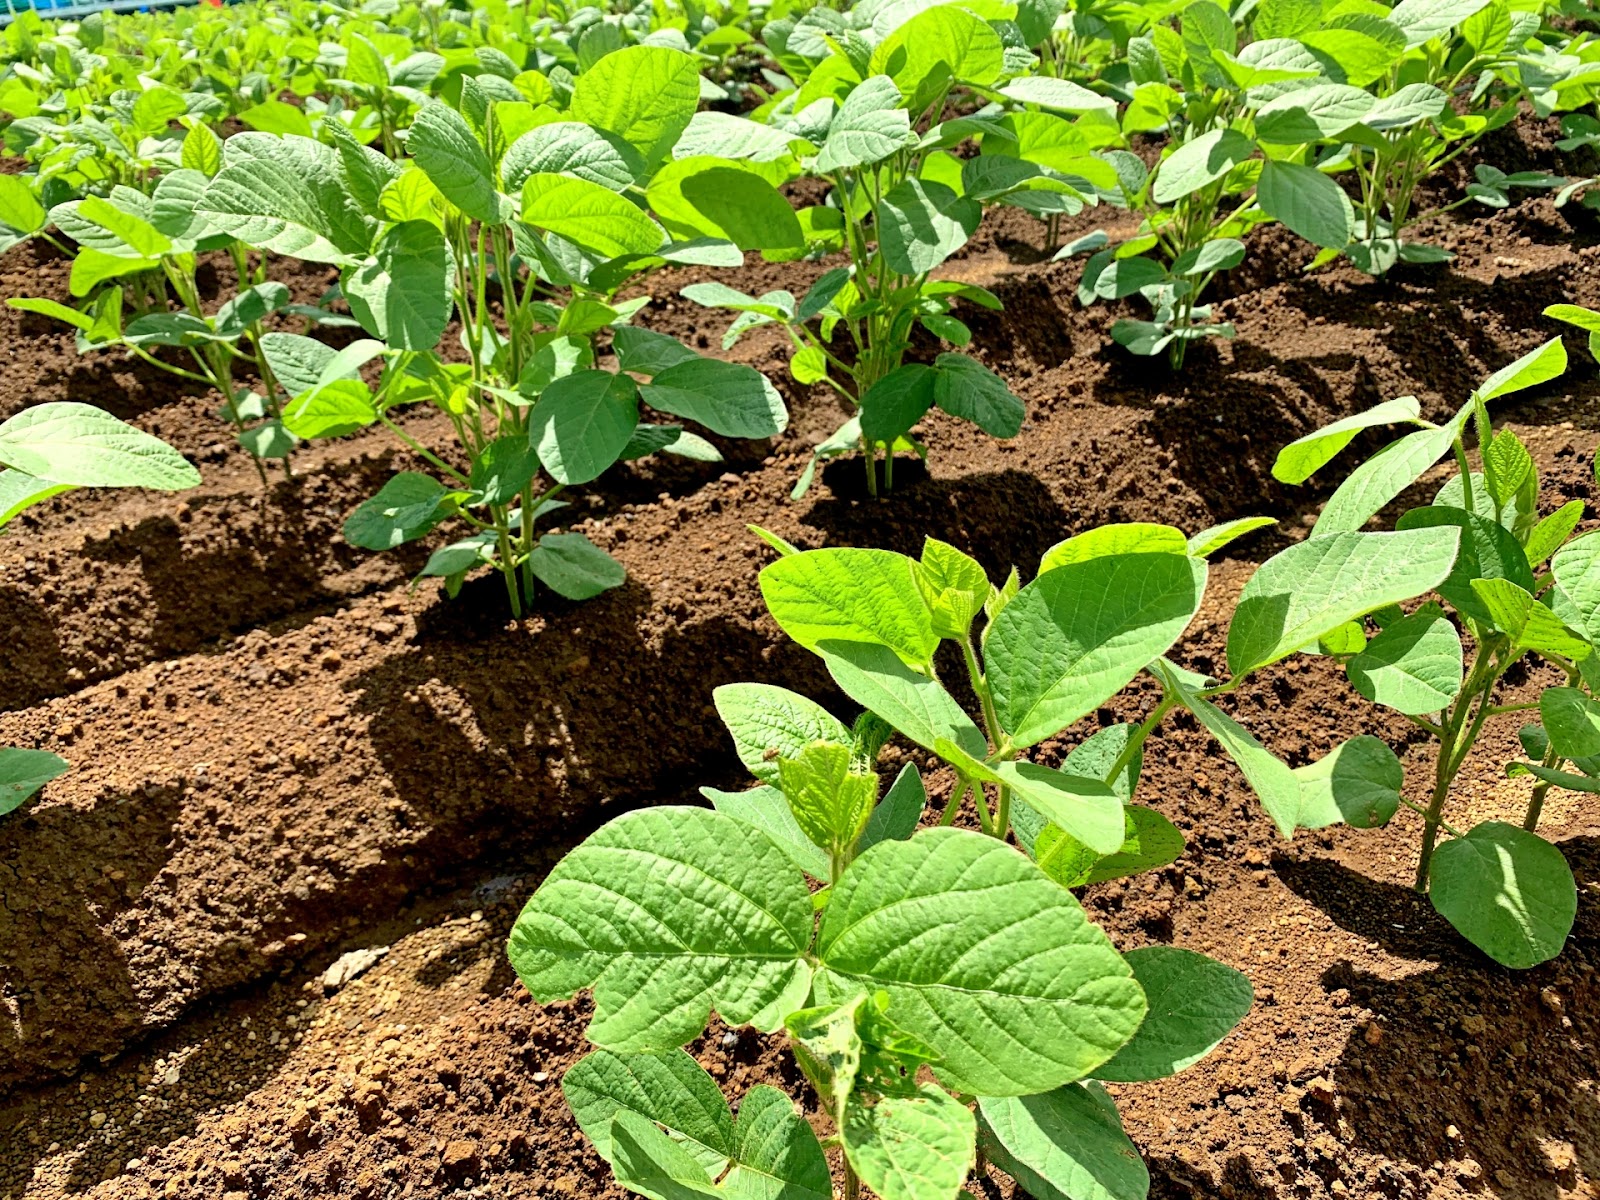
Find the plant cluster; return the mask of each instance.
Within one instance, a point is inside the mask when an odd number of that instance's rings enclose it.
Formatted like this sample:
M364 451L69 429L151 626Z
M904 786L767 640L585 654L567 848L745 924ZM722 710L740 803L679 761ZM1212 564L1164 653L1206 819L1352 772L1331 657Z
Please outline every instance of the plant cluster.
M864 712L849 726L803 695L760 683L719 688L715 703L758 787L741 793L706 791L714 808L656 807L616 818L560 862L528 903L510 937L511 962L536 998L548 1002L589 987L596 1001L587 1037L597 1048L567 1072L562 1088L580 1125L626 1188L648 1196L835 1195L824 1148L840 1150L846 1197L865 1185L885 1200L955 1198L981 1152L1037 1196L1144 1196L1149 1177L1101 1083L1161 1079L1212 1050L1249 1010L1253 991L1240 972L1195 952L1161 945L1119 953L1068 889L1169 864L1184 850L1183 835L1155 810L1134 803L1146 730L1114 725L1080 742L1058 770L1022 756L1107 701L1179 640L1202 600L1207 555L1258 523L1242 522L1172 542L1145 526L1100 529L1052 548L1033 582L993 584L977 561L931 538L918 561L879 549L796 550L767 534L783 556L760 576L768 611L790 637L822 658L835 682ZM737 1121L713 1079L681 1048L701 1034L713 1009L726 1022L784 1036L832 1128L822 1142L783 1093L761 1086L741 1097ZM920 772L908 764L885 789L876 767L885 740L897 734L954 767L958 780L937 823L922 829L926 797ZM940 680L939 662L950 658L977 702L969 714ZM979 829L954 827L969 797Z

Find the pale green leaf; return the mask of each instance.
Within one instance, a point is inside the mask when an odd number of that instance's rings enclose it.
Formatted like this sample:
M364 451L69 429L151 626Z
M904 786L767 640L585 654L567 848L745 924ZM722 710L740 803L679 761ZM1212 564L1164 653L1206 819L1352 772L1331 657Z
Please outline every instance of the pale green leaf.
M513 966L536 999L546 1003L592 987L595 1011L587 1036L598 1045L623 1052L671 1049L700 1034L712 1008L731 1024L753 1024L769 1032L805 1000L811 974L801 956L810 940L814 912L804 878L769 837L733 818L707 810L666 806L634 811L608 823L557 864L524 909L513 930L509 947Z
M1406 532L1380 533L1344 533L1308 539L1276 555L1260 567L1245 586L1230 625L1227 648L1229 670L1235 677L1280 660L1366 613L1428 592L1448 576L1459 549L1460 531L1452 525Z
M1018 1095L1047 1090L1089 1075L1131 1036L1144 1016L1146 1002L1130 971L1102 932L1088 921L1078 903L1017 850L993 839L962 829L920 831L908 841L884 841L859 856L834 887L815 948L830 993L886 992L895 1025L943 1053L935 1072L947 1086L986 1095Z
M1000 722L1018 748L1035 744L1100 706L1178 639L1199 607L1207 575L1204 561L1173 554L1132 554L1101 557L1051 570L1024 588L994 618L985 640L988 673Z

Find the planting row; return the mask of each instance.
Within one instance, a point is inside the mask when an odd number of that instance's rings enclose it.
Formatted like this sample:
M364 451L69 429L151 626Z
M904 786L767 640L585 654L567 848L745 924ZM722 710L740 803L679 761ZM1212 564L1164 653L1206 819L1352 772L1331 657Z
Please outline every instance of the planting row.
M860 451L871 493L892 491L897 456L927 453L912 432L931 408L1012 438L1027 414L1004 380L967 354L966 306L999 307L986 289L936 277L994 204L1032 212L1052 240L1060 217L1105 204L1139 214L1130 238L1080 237L1059 256L1090 251L1081 300L1145 298L1154 319L1118 322L1118 343L1178 363L1192 339L1228 333L1200 302L1211 279L1243 261L1247 232L1269 220L1372 273L1448 257L1408 238L1439 169L1528 106L1541 116L1594 103L1600 52L1545 23L1555 10L1476 0L1277 2L1097 16L1036 5L900 2L837 10L543 15L293 4L263 22L228 12L10 28L6 143L31 169L0 178L0 213L17 234L63 243L77 306L21 296L10 303L71 325L84 352L120 351L212 389L257 467L291 473L299 445L381 425L429 468L395 475L343 525L348 543L380 552L456 527L422 569L454 595L473 571L498 571L514 616L544 589L578 602L624 583L622 566L563 520L573 494L620 461L661 453L715 461L719 438L769 439L789 418L769 379L634 323L652 269L836 256L803 296L693 283L685 298L734 313L723 348L757 325L782 327L794 380L831 389L853 410L793 485L804 493L821 459ZM834 1195L827 1148L838 1148L845 1195L921 1200L959 1196L980 1149L1038 1197L1143 1197L1149 1180L1101 1084L1172 1075L1218 1046L1251 1005L1250 984L1230 966L1173 946L1120 953L1085 916L1072 889L1173 863L1184 838L1137 794L1144 746L1180 708L1236 763L1278 832L1422 817L1415 885L1466 939L1506 967L1528 968L1560 953L1578 906L1567 860L1536 832L1549 789L1600 793L1600 533L1581 533L1582 502L1541 513L1533 456L1490 418L1493 401L1560 378L1568 356L1558 337L1493 374L1440 423L1402 396L1283 446L1272 473L1299 485L1383 428L1400 435L1345 473L1309 534L1256 569L1230 613L1224 679L1168 658L1204 601L1210 555L1273 521L1252 517L1198 532L1152 523L1104 525L1052 546L1031 573L995 580L958 548L930 539L917 559L867 547L800 551L772 533L760 588L773 619L862 711L849 725L808 698L755 680L719 689L716 704L757 786L612 820L552 870L512 932L511 963L540 1001L593 990L592 1052L562 1082L576 1118L624 1187L647 1196ZM1409 788L1393 748L1361 735L1293 768L1213 703L1297 653L1334 658L1362 698L1401 715L1438 744L1427 788ZM0 424L0 520L73 486L192 487L196 470L170 447L86 405L49 403ZM824 1141L776 1089L754 1088L733 1108L683 1049L715 1012L726 1022L783 1032L833 1127ZM1463 823L1452 786L1490 721L1525 721L1509 773L1533 780L1524 821ZM1050 769L1026 757L1145 675L1160 694L1142 722L1103 728ZM43 750L0 751L0 815L20 807L67 764ZM1507 204L1515 186L1591 199L1588 179L1479 170L1458 203ZM946 764L958 781L936 818L916 766L880 780L879 751L898 736ZM336 267L340 284L316 306L296 305L271 268L284 257ZM241 290L208 313L196 278L200 254L230 255ZM1504 679L1532 659L1560 675L1531 702L1506 702ZM396 415L422 403L443 413L449 443L424 445ZM1458 468L1427 505L1388 514L1445 460ZM1565 304L1547 315L1588 331L1600 349L1600 314ZM1568 110L1568 142L1600 141L1594 121Z

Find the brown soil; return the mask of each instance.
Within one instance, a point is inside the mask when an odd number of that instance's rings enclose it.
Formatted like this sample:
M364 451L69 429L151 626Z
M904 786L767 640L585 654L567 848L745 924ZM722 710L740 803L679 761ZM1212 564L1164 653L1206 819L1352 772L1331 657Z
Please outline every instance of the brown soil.
M736 785L741 775L709 703L716 684L755 678L830 697L825 676L765 618L754 577L769 555L743 528L756 521L801 544L879 545L913 552L927 533L964 546L997 572L1090 525L1139 518L1196 528L1255 512L1281 523L1228 551L1182 653L1198 669L1219 661L1229 602L1256 563L1302 534L1326 487L1282 488L1267 473L1277 447L1326 420L1410 392L1436 417L1486 374L1555 332L1539 311L1558 300L1600 306L1600 230L1536 197L1500 214L1463 210L1428 231L1460 258L1373 281L1342 265L1306 277L1304 248L1269 236L1218 298L1239 339L1197 349L1180 375L1116 349L1106 332L1131 306L1080 309L1073 297L1081 262L1049 264L1037 221L999 212L947 273L994 289L1007 312L965 311L982 358L1029 401L1023 436L1002 444L942 418L926 422L931 462L885 505L862 497L858 462L831 465L802 504L783 499L809 448L843 418L829 399L786 382L782 341L757 329L730 353L780 380L795 411L791 430L768 447L726 444L724 465L640 462L592 488L574 524L628 565L629 584L583 606L549 602L520 624L506 618L497 580L474 581L456 601L406 583L428 548L375 557L342 543L344 515L408 458L377 432L318 447L264 492L205 397L152 370L79 357L57 327L0 309L12 363L0 383L0 414L43 399L88 399L166 436L201 463L205 484L184 495L77 494L55 501L0 542L6 691L0 742L58 750L75 768L0 830L0 1197L617 1196L565 1113L558 1079L582 1050L583 1004L536 1007L514 982L501 949L516 910L558 854L621 807L693 800L698 784ZM1166 941L1212 953L1251 975L1258 1002L1238 1032L1204 1063L1172 1081L1117 1089L1131 1135L1149 1158L1156 1195L1567 1198L1600 1185L1600 813L1571 802L1546 815L1580 881L1580 924L1559 960L1528 973L1503 972L1469 950L1406 887L1418 822L1277 841L1237 772L1181 718L1151 747L1143 796L1184 828L1191 845L1171 869L1089 889L1085 903L1123 947ZM1402 746L1415 791L1430 767L1424 745L1357 702L1339 674L1311 660L1280 668L1233 711L1296 764L1363 730ZM1576 336L1569 376L1501 409L1534 450L1551 503L1593 494L1600 380ZM757 1081L800 1082L770 1043L717 1028L696 1050L735 1095ZM675 296L700 272L656 277L647 323L715 352L725 320ZM1518 812L1524 786L1500 775L1510 729L1482 750L1463 795L1475 818ZM66 271L51 254L20 247L0 261L6 294L61 295ZM821 266L755 264L719 275L745 290L804 289ZM348 950L388 948L359 978L329 987L323 973ZM1151 698L1136 688L1097 716L1103 722L1138 714ZM1533 125L1514 165L1553 165ZM442 422L409 416L416 436L443 445ZM1067 224L1070 238L1118 214L1089 212ZM315 294L327 281L311 271L293 286Z

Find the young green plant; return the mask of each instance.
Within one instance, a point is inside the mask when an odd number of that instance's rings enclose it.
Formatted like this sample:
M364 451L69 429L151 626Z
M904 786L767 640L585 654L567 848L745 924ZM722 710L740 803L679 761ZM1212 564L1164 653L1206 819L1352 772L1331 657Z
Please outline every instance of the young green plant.
M1558 338L1495 373L1442 425L1424 420L1414 397L1400 397L1307 435L1280 451L1273 474L1287 484L1303 483L1367 429L1399 424L1412 430L1361 463L1332 494L1309 536L1265 562L1247 582L1229 624L1226 658L1230 679L1220 684L1161 663L1164 697L1144 725L1153 728L1172 708L1187 708L1234 761L1283 835L1340 822L1363 828L1385 824L1402 806L1422 818L1414 884L1464 937L1504 966L1530 967L1560 953L1577 906L1574 880L1560 852L1534 833L1549 786L1596 792L1600 721L1593 647L1600 634L1600 536L1572 537L1584 510L1578 500L1541 516L1534 460L1514 433L1490 426L1487 405L1502 396L1548 382L1563 372L1567 358ZM1403 717L1438 743L1438 751L1425 801L1407 797L1402 763L1384 741L1362 734L1310 766L1292 769L1211 701L1296 653L1318 653L1341 663L1356 694ZM1509 772L1536 777L1521 824L1489 819L1467 829L1450 807L1456 783L1489 721L1536 710L1544 722L1521 735L1532 762L1511 764ZM1364 526L1441 460L1453 457L1460 470L1440 487L1431 504L1403 513L1392 532L1365 532ZM1508 671L1527 658L1553 664L1562 678L1534 701L1500 694ZM1470 470L1465 441L1470 426L1477 432L1483 467Z
M1150 1179L1101 1081L1133 1082L1170 1076L1213 1049L1249 1010L1253 992L1242 974L1201 954L1164 945L1119 954L1067 888L1164 864L1183 850L1182 836L1154 811L1129 804L1139 767L1124 725L1087 739L1059 772L1020 760L1019 753L1103 703L1183 632L1198 605L1206 568L1185 540L1152 553L1116 553L1103 540L1062 551L1033 584L993 586L975 560L931 539L919 561L880 550L799 551L768 537L785 555L762 572L763 596L784 631L821 656L842 689L867 710L850 727L802 695L762 684L718 688L715 702L760 787L741 793L708 792L715 808L656 807L614 819L558 865L527 904L510 937L511 963L542 1003L593 989L592 1053L569 1070L562 1086L579 1124L625 1188L646 1196L855 1198L867 1187L884 1200L956 1200L981 1152L1034 1194L1141 1200ZM783 1034L832 1128L821 1141L784 1092L762 1085L740 1097L737 1121L715 1081L681 1048L701 1034L712 1010L728 1024ZM891 731L945 758L963 779L939 827L919 829L926 797L917 768L907 765L883 794L874 763ZM982 704L971 718L940 683L933 659L943 641L955 643ZM983 833L949 825L967 792L976 796ZM983 669L972 623L987 606ZM829 1170L826 1148L840 1150L840 1193ZM1216 531L1197 550L1221 544L1231 531ZM1098 667L1079 671L1085 646Z
M350 516L344 535L355 546L382 551L416 540L453 517L473 529L469 536L437 550L422 569L455 592L469 571L488 564L502 573L512 613L524 614L539 583L570 599L586 599L624 582L623 567L578 532L541 532L537 523L567 507L562 494L596 479L616 462L662 451L710 461L720 457L711 443L678 425L642 423L642 403L730 438L763 438L782 432L788 416L773 386L750 368L705 357L668 338L628 324L649 297L617 301L618 291L663 262L733 266L742 256L725 240L674 241L640 203L652 177L695 113L700 87L695 58L661 46L630 46L605 55L577 80L566 113L505 96L503 80L462 79L460 104L424 103L406 137L409 159L396 163L325 122L334 145L296 136L235 135L198 206L207 220L264 249L339 266L342 294L369 336L338 352L306 336L274 333L263 339L263 358L291 398L282 417L287 433L306 439L334 437L380 423L429 465L432 473L402 471ZM395 419L403 405L430 403L446 416L458 444L455 452L423 446ZM458 327L465 362L442 345L451 325ZM373 360L383 364L375 386L358 373ZM598 365L609 333L617 370Z
M770 257L843 250L849 263L824 272L800 300L781 290L753 298L719 283L698 283L682 290L693 301L738 312L723 345L760 325L780 324L793 344L790 371L799 383L824 385L846 402L852 417L817 448L794 491L797 498L810 486L818 460L859 449L866 460L868 490L891 489L896 451L926 452L911 436L912 427L934 406L997 437L1016 436L1026 411L1001 378L967 355L949 350L928 363L904 361L918 327L957 348L971 343L971 330L950 311L957 299L996 309L1000 300L976 284L934 278L940 267L975 234L986 206L1010 202L1041 210L1077 212L1086 203L1085 184L1056 165L1032 160L1006 139L1003 151L961 160L947 151L994 123L943 118L948 100L962 92L1004 89L1015 64L994 24L955 4L923 11L880 12L878 22L847 29L851 16L816 8L785 36L785 59L805 64L804 82L763 106L764 127L747 121L718 126L722 134L705 152L771 161L790 153L797 165L772 182L800 176L828 186L826 203L772 216L789 229L787 239L760 244ZM1086 170L1106 169L1085 151L1072 157Z

